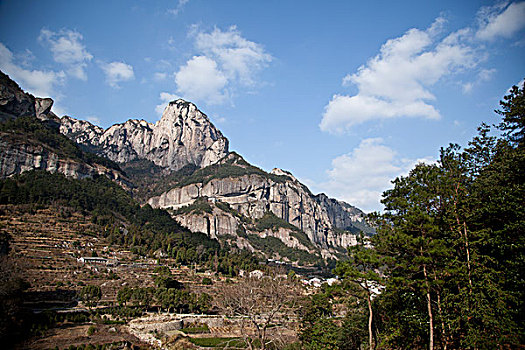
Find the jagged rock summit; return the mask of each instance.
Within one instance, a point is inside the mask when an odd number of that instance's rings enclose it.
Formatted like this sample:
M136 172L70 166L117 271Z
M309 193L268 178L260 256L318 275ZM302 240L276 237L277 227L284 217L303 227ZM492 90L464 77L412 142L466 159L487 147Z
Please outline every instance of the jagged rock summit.
M120 124L116 124L105 130L88 122L68 117L62 117L60 131L78 143L83 144L96 153L117 162L124 163L137 159L148 159L157 165L170 170L178 170L189 164L202 168L216 163L221 159L228 155L228 140L211 122L207 116L203 113L192 103L179 99L168 104L164 111L161 119L154 124L141 120L132 119Z

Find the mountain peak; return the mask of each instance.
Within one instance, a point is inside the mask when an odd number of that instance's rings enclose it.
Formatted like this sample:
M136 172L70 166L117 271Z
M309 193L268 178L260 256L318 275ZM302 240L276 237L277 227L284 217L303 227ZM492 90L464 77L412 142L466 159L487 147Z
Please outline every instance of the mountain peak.
M198 108L194 103L182 99L178 99L168 103L168 104L164 110L161 119L155 125L160 125L166 122L166 121L171 122L178 120L183 120L190 119L196 121L200 123L207 123L211 124L211 122L207 116L201 111ZM214 125L210 125L215 129L216 129ZM221 132L217 130L219 133Z
M87 145L96 150L99 155L105 156L112 160L123 163L138 159L147 159L160 166L172 170L176 170L190 164L200 167L204 167L216 163L228 154L228 141L222 134L211 122L206 115L199 110L195 104L179 99L170 102L165 109L161 118L157 123L152 124L142 120L129 120L124 123L114 125L105 130L89 128L82 121L70 120L63 120L62 132L76 141Z

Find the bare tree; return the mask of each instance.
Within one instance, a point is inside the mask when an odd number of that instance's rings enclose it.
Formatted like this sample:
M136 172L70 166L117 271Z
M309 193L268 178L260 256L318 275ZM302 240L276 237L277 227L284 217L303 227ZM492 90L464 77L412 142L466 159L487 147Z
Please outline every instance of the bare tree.
M274 272L260 278L254 277L247 277L234 284L226 285L215 299L218 306L232 316L238 317L242 336L249 349L259 348L265 350L271 344L277 342L281 332L283 323L295 314L297 303L301 294L301 287L296 281L284 275ZM272 334L268 334L271 327Z

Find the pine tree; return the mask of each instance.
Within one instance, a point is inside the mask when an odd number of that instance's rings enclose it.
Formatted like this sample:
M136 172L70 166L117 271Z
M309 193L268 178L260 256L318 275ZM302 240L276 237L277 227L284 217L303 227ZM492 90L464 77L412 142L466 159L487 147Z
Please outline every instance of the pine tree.
M368 241L362 233L357 238L357 245L348 247L348 252L349 260L338 263L334 271L335 274L348 281L355 283L361 288L364 293L368 308L368 342L370 350L374 349L373 332L373 315L372 300L375 294L378 292L382 282L382 278L379 270L383 264L380 256L374 248L370 246Z

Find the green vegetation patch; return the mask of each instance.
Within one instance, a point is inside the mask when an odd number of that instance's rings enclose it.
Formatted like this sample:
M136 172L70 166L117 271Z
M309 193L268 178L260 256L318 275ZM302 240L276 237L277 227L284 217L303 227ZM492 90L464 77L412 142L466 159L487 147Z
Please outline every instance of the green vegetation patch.
M275 232L281 227L295 231L299 231L299 229L286 221L278 217L271 211L267 211L261 218L256 220L254 229L260 232L265 230L270 229Z
M263 217L257 220L254 227L256 231L261 232L265 230L270 229L274 232L278 231L279 228L284 228L292 231L290 234L291 236L296 238L301 244L308 248L315 249L315 247L304 232L297 228L297 227L278 217L271 211L267 211L263 216Z
M271 180L275 182L284 183L288 178L285 176L270 174L259 168L251 165L238 156L239 157L232 157L222 164L214 164L196 171L191 175L184 178L175 186L177 187L181 187L197 183L201 183L206 184L213 179L221 179L231 177L239 177L247 175L257 175Z
M213 210L209 202L207 197L198 197L192 204L182 207L178 209L173 213L176 215L180 215L192 213L197 214L209 213L210 215L213 211Z
M210 330L207 324L201 324L193 326L190 327L182 328L181 331L187 334L199 334L210 333Z
M140 159L135 159L120 166L126 173L137 187L134 194L142 201L145 202L151 197L160 195L174 187L184 178L193 174L198 168L195 164L188 164L176 171L170 172L166 169L157 165L150 160Z
M276 253L293 261L299 261L300 264L322 264L322 259L318 255L309 253L306 251L292 248L287 246L279 239L275 237L269 236L262 238L257 235L253 234L248 234L247 237L249 242L257 249L266 252L272 253Z

